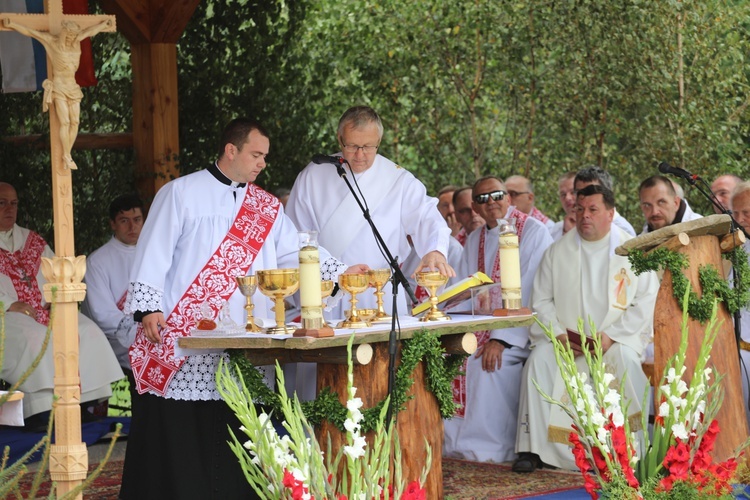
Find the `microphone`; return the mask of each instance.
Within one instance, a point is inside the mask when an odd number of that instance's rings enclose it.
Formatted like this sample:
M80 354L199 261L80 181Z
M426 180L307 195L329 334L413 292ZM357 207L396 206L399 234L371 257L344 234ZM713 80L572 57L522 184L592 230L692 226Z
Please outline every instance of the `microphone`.
M681 168L672 166L665 162L660 162L658 168L659 171L664 174L671 174L688 180L693 182L699 177L696 175L694 175L687 171Z
M327 164L342 165L346 161L343 157L337 156L332 156L321 154L317 154L312 157L312 162L316 164Z

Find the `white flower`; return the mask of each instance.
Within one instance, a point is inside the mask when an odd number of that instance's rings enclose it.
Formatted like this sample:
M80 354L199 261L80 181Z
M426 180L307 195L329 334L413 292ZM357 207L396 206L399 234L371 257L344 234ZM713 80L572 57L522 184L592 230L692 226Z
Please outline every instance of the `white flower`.
M619 408L619 407L614 410L611 413L612 418L612 422L615 426L620 427L624 425L624 420L625 422L624 416L622 412Z
M682 395L683 394L687 392L688 388L688 387L684 380L680 379L678 383L677 382L677 387L678 393Z
M681 439L682 441L686 441L689 435L687 430L684 424L680 423L677 423L672 426L671 430L675 437Z
M666 375L666 379L669 384L671 384L677 377L674 367L670 367Z
M611 388L605 396L604 399L605 404L612 406L618 406L621 398L620 394L616 391Z
M603 377L603 382L607 388L611 383L611 382L615 380L615 376L613 374L609 373L605 373Z
M356 433L359 431L360 427L358 423L350 419L346 419L344 423L344 426L347 431L351 433Z
M665 401L664 400L659 407L658 415L663 418L668 416L669 414L670 409L670 405Z

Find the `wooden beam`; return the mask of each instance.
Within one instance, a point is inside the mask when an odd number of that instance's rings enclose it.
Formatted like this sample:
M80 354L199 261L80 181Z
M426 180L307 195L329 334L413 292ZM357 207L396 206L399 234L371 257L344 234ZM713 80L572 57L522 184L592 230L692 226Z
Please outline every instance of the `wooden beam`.
M133 135L136 154L136 183L143 199L152 199L158 189L169 181L179 176L177 157L179 153L177 67L176 44L161 44L146 43L132 45L131 56L133 72Z
M72 149L81 150L112 149L129 149L133 148L133 133L116 133L100 134L92 133L90 134L78 134ZM2 141L17 147L25 147L48 150L50 146L49 135L33 134L34 135L17 136L13 136L1 138Z
M98 0L104 11L117 17L118 28L132 44L149 43L177 43L201 0Z

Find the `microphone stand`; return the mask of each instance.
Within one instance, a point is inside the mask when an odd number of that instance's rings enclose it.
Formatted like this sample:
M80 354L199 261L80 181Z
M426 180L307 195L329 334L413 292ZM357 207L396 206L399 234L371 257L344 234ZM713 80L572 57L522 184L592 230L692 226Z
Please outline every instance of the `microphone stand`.
M734 218L730 210L723 206L717 198L706 181L696 174L683 177L716 207L724 214L728 215L731 220L731 232L734 233L737 229L741 230L749 240L750 236L744 229ZM733 313L735 338L739 356L741 336L741 312L739 308ZM733 277L736 290L740 282L740 277L737 269L735 267ZM700 181L702 185L697 182Z
M370 227L375 238L384 254L392 271L391 281L392 285L392 298L391 330L389 334L389 352L388 387L389 403L386 418L387 426L392 422L393 414L393 392L395 388L395 364L397 348L397 334L396 330L398 285L402 285L407 293L413 305L419 304L409 283L398 264L397 257L393 257L373 221L369 212L356 193L346 174L343 164L348 162L343 158L335 164L339 176L343 179L357 203Z

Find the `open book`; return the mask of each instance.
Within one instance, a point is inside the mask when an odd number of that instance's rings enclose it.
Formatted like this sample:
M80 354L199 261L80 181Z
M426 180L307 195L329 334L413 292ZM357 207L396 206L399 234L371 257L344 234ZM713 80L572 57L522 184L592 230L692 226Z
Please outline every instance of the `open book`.
M464 301L470 297L472 289L479 286L493 283L492 279L482 272L477 272L472 275L443 290L438 296L438 303L441 304L445 303L445 307ZM431 306L429 299L412 308L412 315L416 316L428 310Z
M571 347L576 348L583 350L593 351L595 344L594 338L586 336L585 339L585 344L586 345L582 346L581 334L577 331L566 329L567 336Z

